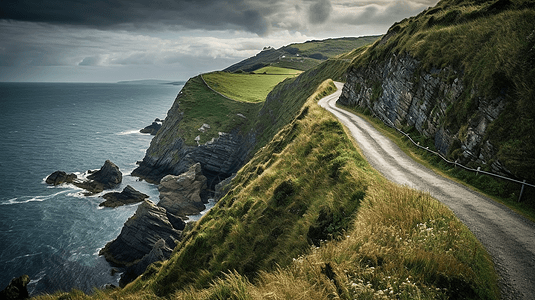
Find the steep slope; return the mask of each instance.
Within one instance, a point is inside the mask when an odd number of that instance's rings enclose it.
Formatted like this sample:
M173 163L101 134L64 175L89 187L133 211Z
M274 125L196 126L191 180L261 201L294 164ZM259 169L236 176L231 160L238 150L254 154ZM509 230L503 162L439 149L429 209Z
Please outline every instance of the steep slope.
M192 164L199 162L211 188L220 181L232 175L251 158L254 152L269 142L278 131L295 117L308 97L322 81L328 78L341 79L349 66L349 58L339 59L335 58L327 60L319 66L303 73L296 77L291 76L278 85L271 91L263 102L253 103L234 101L226 98L207 87L200 75L190 79L178 95L160 129L152 141L143 160L131 174L157 184L160 179L169 174L178 175L186 171ZM219 72L217 76L274 76L272 75L244 75ZM207 130L202 130L203 123L211 127Z
M240 170L233 182L233 189L187 233L168 261L154 264L139 278L123 289L103 291L96 294L98 299L263 299L267 298L284 299L385 299L448 299L498 299L495 273L490 259L474 236L458 221L451 211L428 195L389 183L370 167L352 143L340 123L316 104L317 99L333 91L332 81L325 81L306 102L297 117L288 124ZM75 296L75 291L67 295L57 293L56 297Z
M131 174L154 183L159 183L160 179L169 174L178 175L187 171L190 166L197 162L201 163L204 173L209 179L209 185L213 185L235 172L245 163L250 151L255 144L255 134L248 131L262 103L247 103L230 100L210 90L204 83L201 77L197 76L189 80L178 95L160 129L152 141L143 160ZM205 131L201 129L207 122L211 129ZM200 144L195 143L198 135ZM214 107L218 107L217 112L212 111Z
M489 171L535 182L535 136L532 131L535 126L535 33L535 0L461 1L443 0L433 7L416 16L394 24L383 38L361 53L353 62L339 103L350 106L358 106L367 109L388 123L408 131L413 131L430 140L436 149L453 160Z

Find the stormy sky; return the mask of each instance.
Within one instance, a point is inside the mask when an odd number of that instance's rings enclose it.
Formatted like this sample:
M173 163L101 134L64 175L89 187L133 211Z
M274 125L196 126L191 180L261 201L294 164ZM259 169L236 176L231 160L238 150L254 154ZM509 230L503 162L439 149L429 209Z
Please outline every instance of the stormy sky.
M0 5L0 81L116 82L122 80L150 79L185 80L200 73L222 69L245 58L255 55L265 46L279 47L292 43L315 39L382 34L395 22L417 14L428 7L435 5L439 0L204 0L78 0L74 1L50 0L1 0Z

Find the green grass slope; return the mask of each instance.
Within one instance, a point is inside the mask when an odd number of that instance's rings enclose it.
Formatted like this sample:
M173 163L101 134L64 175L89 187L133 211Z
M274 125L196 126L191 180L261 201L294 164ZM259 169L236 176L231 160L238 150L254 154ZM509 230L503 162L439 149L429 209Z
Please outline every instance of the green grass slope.
M209 86L216 91L234 100L254 103L263 102L270 91L279 83L289 77L292 77L296 75L295 70L293 73L287 72L281 74L282 69L278 69L278 74L273 73L269 75L265 74L247 74L243 73L237 74L225 72L214 72L201 75Z
M367 37L349 38L343 38L309 41L302 43L297 43L282 47L278 49L266 48L255 56L244 60L229 67L223 70L229 72L235 72L239 70L246 72L254 71L267 66L272 66L299 70L304 71L314 68L329 58L333 58L338 55L348 52L365 45L372 43L381 36L365 36Z
M317 100L334 89L332 81L325 81L308 97L297 116L288 124L240 170L233 182L233 189L187 233L168 261L154 264L138 279L123 289L99 291L91 297L101 299L324 299L340 298L345 299L499 299L496 276L490 259L481 245L447 208L426 194L389 183L370 167L349 138L341 124L332 116L316 104ZM41 299L59 298L84 299L89 297L74 291L68 294L58 293Z
M271 66L267 66L253 71L253 73L258 74L281 75L297 75L303 72L303 71L293 69L285 68Z
M262 103L253 103L230 100L218 94L211 90L205 85L200 76L196 76L188 81L181 91L181 95L179 106L180 113L183 113L183 117L178 124L177 129L178 133L170 132L170 136L165 138L171 140L179 136L189 145L196 145L195 137L200 136L200 143L204 143L218 136L218 132L229 132L237 129L243 132L249 131L254 122L254 118L263 105ZM203 133L198 130L204 123L208 124L212 127ZM243 114L246 118L238 116L238 114Z

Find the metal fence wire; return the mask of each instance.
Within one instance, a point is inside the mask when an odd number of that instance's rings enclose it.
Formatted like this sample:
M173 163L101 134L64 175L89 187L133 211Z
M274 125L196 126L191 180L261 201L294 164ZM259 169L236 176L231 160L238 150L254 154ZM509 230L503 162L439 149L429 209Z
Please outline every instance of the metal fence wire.
M405 136L417 147L421 149L425 150L438 156L444 161L449 164L451 164L456 167L460 167L468 171L476 172L476 174L482 173L488 175L506 180L517 183L521 184L521 188L519 196L517 201L520 202L524 191L525 186L535 187L535 185L527 183L525 179L522 181L515 179L510 178L497 174L480 170L480 166L476 169L470 168L463 165L454 161L449 160L438 152L431 150L427 147L423 147L416 142L406 133L399 129L394 125L392 121L387 118L379 118L386 125L394 129L400 133ZM373 112L369 107L368 109ZM389 123L385 122L386 119Z

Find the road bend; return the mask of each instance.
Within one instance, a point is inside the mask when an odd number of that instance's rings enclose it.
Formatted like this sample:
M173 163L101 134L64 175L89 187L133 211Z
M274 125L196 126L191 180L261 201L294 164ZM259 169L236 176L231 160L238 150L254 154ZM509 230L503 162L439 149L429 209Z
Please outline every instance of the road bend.
M501 278L500 286L503 299L535 299L535 224L504 206L460 184L456 183L437 174L413 160L391 141L380 133L364 119L340 108L336 107L336 102L341 94L343 83L335 82L338 91L320 100L318 104L329 111L343 123L349 130L370 164L388 179L393 182L427 192L450 208L461 221L470 229L486 248L493 258L498 273Z

